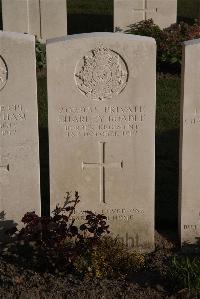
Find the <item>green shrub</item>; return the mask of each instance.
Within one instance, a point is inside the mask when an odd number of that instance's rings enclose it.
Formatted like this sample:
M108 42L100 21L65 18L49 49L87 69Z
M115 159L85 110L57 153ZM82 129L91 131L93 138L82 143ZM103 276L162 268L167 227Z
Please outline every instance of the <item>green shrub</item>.
M42 43L38 40L36 40L36 56L37 66L37 70L45 69L46 67L46 45Z
M162 30L156 25L154 23L152 19L144 21L128 26L131 28L125 33L147 36L155 38L157 45L157 65L158 71L171 71L180 72L182 59L182 45L184 41L200 38L200 21L196 21L193 25L189 25L183 22L179 24L173 24L169 27Z
M175 288L180 289L186 288L192 290L190 289L200 290L200 257L198 256L183 256L181 257L173 257L171 264L169 268L169 276Z

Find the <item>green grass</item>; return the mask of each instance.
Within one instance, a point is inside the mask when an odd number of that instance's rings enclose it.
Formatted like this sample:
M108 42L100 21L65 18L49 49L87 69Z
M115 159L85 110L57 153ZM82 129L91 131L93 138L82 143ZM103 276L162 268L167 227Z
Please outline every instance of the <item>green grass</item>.
M171 266L169 268L169 277L173 284L175 289L184 289L186 288L190 290L200 290L200 257L198 256L183 256L179 257L174 257L172 260Z
M112 15L113 13L113 0L68 0L67 3L68 10L69 14L93 14Z
M174 78L165 79L167 78L157 80L157 111L156 130L157 134L165 133L166 132L170 130L175 130L179 128L179 122L180 114L179 116L180 88L180 81L179 77L172 77Z
M196 18L200 17L200 0L178 0L178 16L188 18Z

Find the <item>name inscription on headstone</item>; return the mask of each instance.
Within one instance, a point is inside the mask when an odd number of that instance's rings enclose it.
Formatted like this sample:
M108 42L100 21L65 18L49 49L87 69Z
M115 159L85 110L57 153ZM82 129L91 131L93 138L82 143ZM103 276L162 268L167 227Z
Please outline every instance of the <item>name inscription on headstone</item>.
M0 135L7 136L11 136L16 134L20 123L26 121L27 117L27 112L23 105L21 104L14 104L10 105L0 105Z
M141 128L142 124L145 119L145 106L136 106L132 105L126 106L112 106L102 105L100 106L95 106L69 107L60 107L58 114L58 121L65 131L67 137L89 137L91 136L102 137L100 136L107 137L111 136L114 137L132 136L138 133Z
M36 71L35 44L35 37L30 35L11 32L0 31L0 212L4 212L6 221L9 220L12 224L16 223L20 224L23 216L27 211L34 211L40 215L40 189L39 156L38 123ZM16 3L22 1L12 1Z

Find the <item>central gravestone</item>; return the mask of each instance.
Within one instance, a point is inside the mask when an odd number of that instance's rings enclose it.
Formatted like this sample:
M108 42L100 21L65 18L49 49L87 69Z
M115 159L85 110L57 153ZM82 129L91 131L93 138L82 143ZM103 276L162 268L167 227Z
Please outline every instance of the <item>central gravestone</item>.
M0 215L5 214L5 221L19 223L26 212L33 211L40 215L40 183L39 160L38 116L37 105L36 61L35 54L35 37L18 33L0 32Z
M48 79L49 113L50 170L51 198L51 211L58 203L62 204L66 191L79 191L81 201L77 208L75 217L79 222L83 219L85 210L90 210L106 215L112 232L121 238L130 247L143 251L151 251L154 247L154 155L155 117L155 80L156 50L155 41L150 38L113 33L97 33L72 36L73 37L55 39L48 42L47 47Z

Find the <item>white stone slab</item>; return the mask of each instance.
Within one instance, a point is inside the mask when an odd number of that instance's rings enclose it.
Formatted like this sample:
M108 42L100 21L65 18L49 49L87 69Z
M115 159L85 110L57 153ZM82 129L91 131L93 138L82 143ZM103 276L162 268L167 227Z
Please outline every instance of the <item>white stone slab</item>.
M17 32L34 34L40 39L45 42L49 38L57 37L62 36L67 34L67 13L66 0L2 0L3 27L5 31L10 31Z
M41 14L41 36L42 40L45 40L51 38L67 35L67 11L66 0L40 0Z
M151 251L154 247L154 166L155 110L156 45L154 39L115 33L94 33L77 35L70 37L49 41L47 45L49 114L50 170L51 198L51 210L55 208L56 204L63 202L66 191L79 191L81 202L77 210L78 220L82 218L85 210L90 210L105 214L111 227L111 231L122 238L130 246L142 251Z
M195 244L200 236L200 185L199 178L200 160L199 156L200 152L200 86L199 82L200 78L200 39L185 42L183 49L182 89L181 116L180 150L180 175L179 198L179 223L180 237L182 245L185 243L190 243Z
M29 31L28 5L28 1L26 0L2 0L2 11L3 25L3 29L6 31L11 31L15 32L28 33Z
M0 32L0 212L5 212L7 221L14 220L17 224L27 211L34 211L40 215L40 186L39 163L38 119L37 104L36 68L35 51L35 37L18 33Z
M161 28L165 28L176 22L177 18L177 0L114 0L114 30L116 31L129 29L128 26L135 23L152 18L155 24L159 25Z

